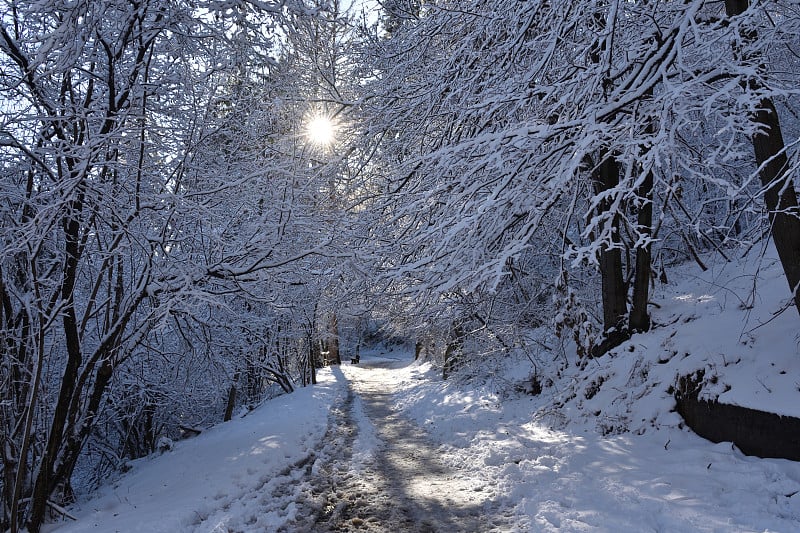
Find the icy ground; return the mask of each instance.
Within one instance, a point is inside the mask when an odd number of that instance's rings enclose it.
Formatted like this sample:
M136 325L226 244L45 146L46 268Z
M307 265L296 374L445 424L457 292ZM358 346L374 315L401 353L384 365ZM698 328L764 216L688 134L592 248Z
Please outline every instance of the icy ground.
M791 532L800 531L800 463L744 456L729 443L712 444L692 434L682 426L669 390L679 376L703 368L707 380L706 393L729 402L795 416L800 416L800 354L798 348L798 318L793 308L783 313L786 290L771 250L736 262L712 263L705 273L691 265L669 272L673 284L656 289L653 332L636 336L614 353L579 367L571 349L543 336L540 351L521 358L505 357L480 369L484 382L442 381L431 363L412 363L409 350L363 353L362 364L320 371L320 384L274 400L239 419L217 426L159 456L135 461L132 470L94 496L69 510L78 520L51 525L60 532L111 532L414 531ZM520 392L534 362L544 390L536 397Z

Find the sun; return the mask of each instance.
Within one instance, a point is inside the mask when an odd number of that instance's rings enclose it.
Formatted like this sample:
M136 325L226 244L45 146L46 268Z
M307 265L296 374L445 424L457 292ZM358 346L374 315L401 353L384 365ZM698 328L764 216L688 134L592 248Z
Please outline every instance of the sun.
M315 144L323 146L331 144L334 140L335 136L335 126L331 119L325 116L320 115L309 120L306 127L306 133L309 141Z

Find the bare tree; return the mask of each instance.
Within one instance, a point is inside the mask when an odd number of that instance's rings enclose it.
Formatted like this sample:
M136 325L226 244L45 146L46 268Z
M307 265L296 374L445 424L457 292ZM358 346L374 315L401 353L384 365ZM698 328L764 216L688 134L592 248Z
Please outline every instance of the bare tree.
M599 269L599 284L585 284L584 301L603 301L601 317L586 309L587 318L603 323L604 338L587 341L596 355L649 326L648 307L653 258L678 254L701 262L703 249L723 254L733 232L748 234L740 222L757 219L732 208L764 194L774 229L795 225L791 171L768 94L796 94L788 76L784 81L764 67L766 53L796 33L797 16L778 1L730 18L720 18L718 6L699 0L679 2L516 2L506 1L455 3L443 0L426 3L387 35L378 35L368 44L375 55L370 99L364 104L372 118L368 134L381 158L377 172L386 177L385 233L392 235L383 257L398 289L429 305L454 289L492 292L518 274L509 269L533 250L548 250L577 272ZM744 169L727 164L749 136L756 140L763 192L754 187ZM707 46L709 42L736 43L735 47ZM552 239L552 224L557 224L559 238ZM795 232L779 230L780 240ZM787 254L787 273L795 262ZM553 274L553 279L576 279Z
M283 13L284 3L243 3L210 6L202 15L188 2L102 0L97 2L7 2L0 17L0 60L4 75L0 84L3 100L0 148L3 247L0 253L0 325L3 410L0 431L3 483L1 528L39 530L57 487L68 487L80 453L97 423L103 401L117 371L141 351L152 332L177 315L191 316L197 305L218 304L220 297L264 281L264 271L279 273L285 265L319 251L319 241L282 245L288 207L257 216L246 209L222 213L221 206L268 174L267 168L254 171L252 150L246 168L229 156L219 158L239 168L220 177L202 154L210 139L219 139L224 118L219 115L220 101L245 98L229 89L242 72L269 63L270 35L263 18Z
M797 197L777 110L769 94L769 90L761 80L765 76L767 67L758 46L752 46L758 41L758 30L752 26L746 15L750 6L749 0L725 0L725 14L732 19L736 39L733 45L734 58L743 66L751 68L753 73L741 77L741 86L755 105L747 118L754 124L751 136L756 162L771 226L771 234L793 296L796 309L800 312L800 216Z

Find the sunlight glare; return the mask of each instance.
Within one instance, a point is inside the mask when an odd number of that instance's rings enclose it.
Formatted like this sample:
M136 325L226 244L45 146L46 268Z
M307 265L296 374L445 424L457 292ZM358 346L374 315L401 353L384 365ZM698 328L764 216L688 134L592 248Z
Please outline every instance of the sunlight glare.
M333 142L334 138L335 130L333 123L330 118L323 116L318 116L313 118L308 122L307 129L307 135L309 140L313 143L319 145L327 145Z

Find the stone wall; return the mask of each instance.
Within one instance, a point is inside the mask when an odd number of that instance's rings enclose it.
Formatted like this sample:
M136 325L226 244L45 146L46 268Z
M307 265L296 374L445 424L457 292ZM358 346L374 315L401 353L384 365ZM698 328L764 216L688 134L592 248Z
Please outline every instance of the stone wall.
M695 433L713 442L729 441L735 444L743 453L760 457L781 458L800 461L800 419L718 402L698 399L699 390L691 378L686 378L683 384L688 386L676 392L677 411Z

